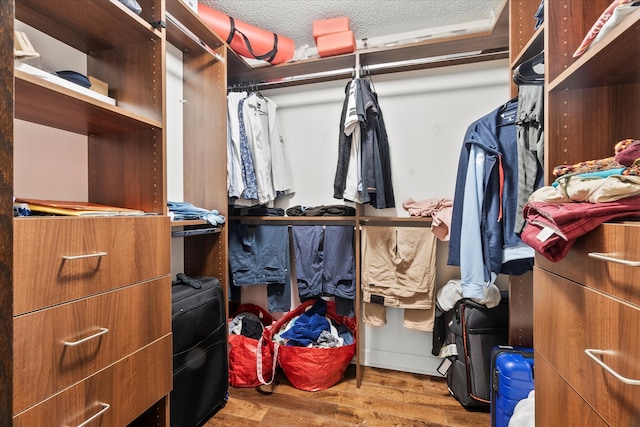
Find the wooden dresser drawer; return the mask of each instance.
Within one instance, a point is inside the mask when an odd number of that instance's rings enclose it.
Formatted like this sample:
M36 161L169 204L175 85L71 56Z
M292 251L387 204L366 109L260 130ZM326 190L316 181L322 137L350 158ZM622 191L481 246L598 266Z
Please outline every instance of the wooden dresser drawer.
M170 242L168 217L116 217L84 218L51 217L39 218L21 218L14 220L14 315L20 314L133 283L170 274Z
M535 418L537 426L574 426L607 427L608 425L555 371L541 355L535 353Z
M14 336L14 357L13 361L14 387L13 414L17 413L125 357L150 343L171 332L171 277L145 282L42 310L15 317L13 330Z
M549 261L540 255L536 255L536 264L542 268L577 282L600 290L605 293L633 303L640 306L640 284L636 279L640 274L640 222L625 222L621 223L604 223L593 231L578 239L567 255L562 261L555 263ZM593 254L600 254L613 258L609 261L595 258Z
M640 340L628 338L640 324L640 308L540 269L534 268L534 346L537 352L551 364L571 387L612 426L623 426L640 425L640 385L626 384L593 360L585 353L585 349L602 350L607 353L594 356L620 375L631 380L640 381ZM536 365L536 381L539 376Z
M125 426L156 402L169 393L172 383L171 335L167 335L128 357L61 392L24 412L14 415L13 427L54 426L78 426L93 416L97 416L88 426Z

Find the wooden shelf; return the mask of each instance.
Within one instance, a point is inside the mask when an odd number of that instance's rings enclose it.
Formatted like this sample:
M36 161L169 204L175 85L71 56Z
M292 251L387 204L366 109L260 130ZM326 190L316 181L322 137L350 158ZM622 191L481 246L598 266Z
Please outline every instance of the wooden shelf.
M511 65L511 69L515 68L523 62L538 54L544 50L544 25L538 28L532 37L529 41L517 55L513 58Z
M174 45L183 51L188 52L202 47L185 33L173 20L175 20L201 41L209 47L215 49L225 44L219 36L212 31L200 17L181 1L175 1L167 3L167 40Z
M173 227L178 227L191 226L206 225L210 224L205 220L175 220L170 222L172 228Z
M181 1L169 1L167 4L167 13L185 27L196 37L211 49L216 49L226 45L223 38L210 29L208 25L191 9ZM167 26L167 41L172 44L184 52L189 52L198 49L203 49L202 45L195 41L168 19ZM228 47L227 52L228 68L240 71L248 71L252 68L236 53Z
M231 221L237 221L246 224L262 224L299 225L354 225L358 223L361 225L403 226L430 226L432 222L431 217L386 217L368 216L364 217L346 216L250 216L235 216L231 217Z
M16 69L15 74L15 91L16 95L15 116L19 119L72 132L86 135L125 132L154 128L162 129L162 122L150 119L64 87L60 86Z
M567 89L574 89L596 87L611 85L636 83L640 83L640 63L637 59L640 55L640 44L638 40L640 36L640 10L637 10L623 21L600 41L594 45L572 64L561 73L549 85L549 91L561 91ZM624 62L625 66L620 66L620 58L629 58Z
M437 38L417 43L403 45L390 48L362 49L350 54L321 58L314 58L295 62L255 68L248 67L245 62L230 61L228 65L229 69L228 80L229 85L236 85L259 82L277 83L277 87L291 86L299 84L299 76L306 76L304 84L341 79L350 76L357 62L362 66L369 66L371 75L430 68L497 59L508 58L509 42L509 8L507 3L492 29L484 32ZM378 68L382 63L386 66Z
M62 7L59 2L46 0L20 0L15 2L15 14L17 19L33 27L43 30L51 36L80 51L88 54L129 45L143 39L151 38L159 42L162 38L162 33L158 30L154 29L151 24L131 11L118 0L97 1L91 0L74 0L73 5Z
M300 84L301 76L306 84L347 78L352 74L356 63L369 67L372 75L378 74L448 66L460 64L508 58L509 35L508 22L508 7L506 5L492 30L479 33L455 35L389 48L363 49L354 53L322 58L314 58L287 63L253 68L239 55L227 46L228 86L265 82L274 83L269 87L284 87ZM179 22L211 49L215 49L226 44L220 36L214 33L200 17L180 1L167 2L167 13ZM167 40L184 52L188 52L204 48L200 43L182 32L168 19ZM384 69L376 68L381 64L385 64Z
M355 225L356 217L352 216L268 216L232 216L230 220L248 224L287 225Z
M360 225L392 226L415 227L431 226L432 222L432 217L382 217L368 216L366 217L360 217Z

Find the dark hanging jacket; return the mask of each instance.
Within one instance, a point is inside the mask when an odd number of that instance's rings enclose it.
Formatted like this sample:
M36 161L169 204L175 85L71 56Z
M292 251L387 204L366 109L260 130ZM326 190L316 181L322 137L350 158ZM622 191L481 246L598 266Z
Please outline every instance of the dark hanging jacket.
M379 209L395 207L395 203L391 175L389 146L388 139L381 110L378 103L377 95L371 88L368 82L362 79L356 79L352 82L358 85L356 93L356 109L360 124L361 140L362 172L363 203L368 203ZM334 183L334 198L343 199L350 156L352 137L344 134L344 125L348 101L350 82L345 89L346 94L341 117L339 137L338 161Z

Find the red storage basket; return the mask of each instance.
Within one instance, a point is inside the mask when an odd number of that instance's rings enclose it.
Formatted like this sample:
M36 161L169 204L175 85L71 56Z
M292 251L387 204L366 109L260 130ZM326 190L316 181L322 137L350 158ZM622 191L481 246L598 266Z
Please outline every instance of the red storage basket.
M255 387L269 383L273 380L273 376L277 355L274 355L274 346L269 343L264 341L264 331L263 336L258 340L243 335L229 334L228 338L229 372L229 384L233 387L241 388L244 387ZM238 307L235 312L234 317L241 313L247 312L255 314L260 319L266 330L272 325L273 319L269 312L254 304L243 304Z
M356 345L356 322L354 318L339 315L336 311L334 301L327 301L326 316L340 325L346 325L354 337L353 343L341 347L329 348L315 348L279 345L271 342L279 353L277 357L278 364L291 384L296 388L307 391L317 391L326 389L334 385L343 378L346 370L355 355ZM293 318L302 314L316 302L316 300L309 300L302 304L294 310L288 313L275 323L269 330L265 331L265 339L276 334L285 327Z

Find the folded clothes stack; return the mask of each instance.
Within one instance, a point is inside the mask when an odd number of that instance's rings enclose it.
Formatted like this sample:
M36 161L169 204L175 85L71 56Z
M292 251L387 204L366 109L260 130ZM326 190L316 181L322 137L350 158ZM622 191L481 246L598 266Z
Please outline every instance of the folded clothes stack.
M182 202L168 201L167 205L174 220L195 220L200 219L208 221L213 226L224 224L226 220L224 216L219 214L219 211L215 210L209 210L195 206L188 202Z

